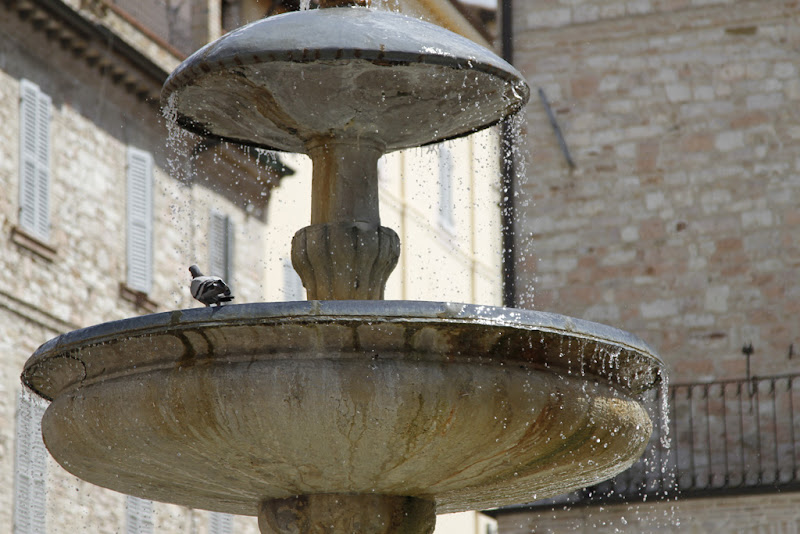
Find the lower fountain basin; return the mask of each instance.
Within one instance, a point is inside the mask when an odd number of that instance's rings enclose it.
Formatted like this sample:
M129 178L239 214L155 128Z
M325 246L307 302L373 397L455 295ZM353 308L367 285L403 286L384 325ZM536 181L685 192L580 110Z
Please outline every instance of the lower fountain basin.
M235 514L258 515L260 502L302 494L370 494L414 497L435 502L439 513L515 504L567 492L612 476L636 461L650 436L651 424L637 394L658 384L662 364L647 345L629 334L606 326L541 312L458 304L402 301L313 301L252 304L182 310L111 322L65 334L41 346L26 364L22 381L50 403L41 427L50 453L66 470L94 484L145 498Z

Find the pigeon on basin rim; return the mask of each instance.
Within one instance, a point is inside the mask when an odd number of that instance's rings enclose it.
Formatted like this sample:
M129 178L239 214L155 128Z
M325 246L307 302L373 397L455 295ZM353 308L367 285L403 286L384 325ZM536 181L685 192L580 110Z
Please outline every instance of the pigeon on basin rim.
M191 265L189 270L193 278L191 282L190 289L193 298L204 304L208 307L214 304L221 306L223 302L228 302L234 299L230 289L224 281L220 277L203 275L197 265Z

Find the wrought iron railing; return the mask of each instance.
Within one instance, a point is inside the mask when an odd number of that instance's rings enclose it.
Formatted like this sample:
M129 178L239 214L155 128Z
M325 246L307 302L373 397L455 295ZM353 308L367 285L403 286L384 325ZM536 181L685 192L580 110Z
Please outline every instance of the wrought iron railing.
M677 459L678 489L703 491L724 488L780 487L798 482L798 444L796 440L800 437L800 413L794 414L800 407L800 390L794 387L799 375L787 375L741 381L726 381L713 384L678 386L671 391L673 412L695 415L684 429L689 432L686 440L680 433L675 438L674 452ZM685 430L678 424L677 431Z
M583 504L705 496L724 493L753 493L800 490L800 374L785 375L700 383L677 384L669 387L669 428L655 422L660 418L662 409L661 393L657 392L648 399L654 421L654 432L642 459L617 477L593 487L560 498L534 503L533 507L570 503Z

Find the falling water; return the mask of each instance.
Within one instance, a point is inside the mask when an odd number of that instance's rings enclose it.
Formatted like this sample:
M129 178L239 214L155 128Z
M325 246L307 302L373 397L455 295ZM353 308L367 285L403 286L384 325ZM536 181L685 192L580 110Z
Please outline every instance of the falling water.
M653 433L641 459L628 470L609 482L605 487L606 495L599 494L598 498L605 498L624 497L624 502L628 504L629 517L621 516L621 528L628 532L634 527L642 531L652 531L670 527L675 524L674 517L674 508L670 501L675 495L675 468L670 461L668 382L666 376L662 374L662 381L658 389L644 394L645 406L653 424ZM638 495L634 495L631 486L638 488Z
M167 131L166 146L167 170L170 176L180 184L188 187L194 182L196 161L198 157L195 148L201 146L202 138L178 126L176 94L171 94L162 108L162 113ZM198 262L195 246L196 237L207 232L196 215L193 191L181 187L163 191L170 199L169 207L172 214L173 227L179 228L181 248L174 252L186 263ZM178 290L173 290L172 295L176 308L185 303L186 294ZM183 221L190 221L185 227ZM184 211L189 216L182 216Z
M528 519L531 523L518 525L524 531L534 525L546 532L552 522L557 531L581 530L590 527L601 533L622 532L650 532L673 529L678 525L674 504L676 496L676 469L671 451L669 389L667 374L662 374L659 387L642 394L639 399L643 404L653 425L653 432L642 458L630 468L614 478L574 493L538 502L541 508ZM609 375L624 374L617 377L624 384L634 377L626 374L629 364L625 349L618 346L578 341L577 346L562 337L558 345L559 358L569 355L576 357L575 368L580 370L581 375L593 368ZM573 516L573 503L592 503L588 513ZM543 351L551 341L541 331L538 336L539 345ZM621 428L608 428L611 435L618 433Z
M170 176L185 183L189 182L191 178L191 147L201 140L197 137L178 125L177 114L176 94L171 94L162 110L162 116L164 117L167 130L167 165Z
M501 155L503 159L503 167L511 170L513 184L504 183L501 193L503 197L502 203L514 218L515 233L513 246L514 264L519 265L524 264L528 258L534 257L534 243L531 235L525 235L520 231L523 227L524 213L532 208L532 201L530 196L521 190L527 180L527 164L529 157L528 146L524 139L523 130L527 121L524 111L520 111L506 118L503 123L505 138L501 147ZM534 285L535 279L528 281L521 281L518 272L515 303L516 307L534 309ZM503 250L504 255L509 251Z
M678 523L673 502L676 497L676 468L671 457L669 390L667 376L663 372L659 389L645 394L645 407L654 427L651 439L641 459L627 471L610 480L576 493L541 502L543 506L540 513L532 514L529 525L519 525L522 532L536 526L547 532L547 527L536 523L553 521L558 530L581 530L591 526L599 532L649 532L674 528ZM503 187L504 203L512 203L515 216L514 265L520 265L535 257L535 243L531 233L523 233L525 215L531 214L534 201L528 189L531 178L527 172L530 155L524 133L526 118L523 111L507 118L504 125L506 140L501 148L505 166L513 165L513 187ZM599 362L604 373L618 374L623 372L620 348L583 343L578 347L580 375L585 375L587 362ZM639 495L625 499L626 511L618 516L606 506L592 507L586 515L569 519L571 503L577 501L601 503L619 503L622 495L629 494L627 486L635 481L642 484ZM535 275L526 280L517 272L516 306L534 309ZM633 378L633 374L619 377L623 384ZM562 338L559 348L559 356L563 357L565 350ZM541 333L540 346L545 348L547 341ZM571 354L572 350L567 341L566 353ZM548 513L547 504L552 505Z
M385 11L401 11L400 0L367 0L366 6L375 9Z
M677 497L677 465L671 462L672 454L672 440L670 436L670 426L669 385L668 374L665 372L660 375L662 380L659 388L660 408L660 443L664 452L661 461L660 469L664 485L662 497L665 501L674 501ZM675 506L671 503L665 512L665 518L668 525L680 526L680 521L676 514Z
M646 394L645 405L654 427L650 441L640 461L618 477L623 481L618 487L616 480L612 480L605 496L613 498L615 490L629 496L624 500L628 505L629 517L621 516L619 530L629 531L633 528L649 532L678 527L678 522L675 512L674 501L677 495L676 467L672 459L670 432L670 417L668 380L666 374L662 374L659 389ZM631 488L625 485L638 485L639 496L631 496Z

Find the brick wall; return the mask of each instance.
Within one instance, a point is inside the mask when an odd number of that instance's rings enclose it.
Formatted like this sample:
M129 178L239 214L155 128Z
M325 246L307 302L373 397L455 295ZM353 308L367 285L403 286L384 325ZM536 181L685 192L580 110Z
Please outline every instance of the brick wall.
M800 368L788 355L790 346L799 347L800 248L800 84L797 57L799 8L796 2L770 1L552 1L515 1L515 62L534 90L527 110L527 175L521 180L518 275L522 304L607 323L632 331L654 346L671 367L673 381L743 376L745 369L742 345L754 344L753 373L779 373ZM577 168L568 167L535 89L542 87L559 122Z
M797 1L639 0L624 2L581 0L514 1L515 63L531 84L533 97L525 112L526 172L519 185L520 217L517 272L522 304L610 324L637 334L653 346L669 366L673 383L740 377L746 373L742 346L753 343L752 373L764 375L799 371L797 349L800 345L800 324L797 320L800 292L800 104L798 6ZM605 506L501 516L499 532L797 532L797 495L681 500L674 508ZM576 167L567 165L536 89L542 89L554 111Z

